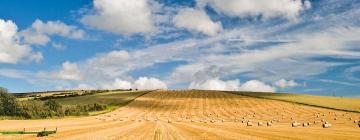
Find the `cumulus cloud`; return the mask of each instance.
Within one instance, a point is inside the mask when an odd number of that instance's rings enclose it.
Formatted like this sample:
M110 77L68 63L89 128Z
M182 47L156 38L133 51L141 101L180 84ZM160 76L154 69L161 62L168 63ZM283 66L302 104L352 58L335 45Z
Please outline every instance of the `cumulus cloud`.
M218 13L233 17L240 17L240 18L256 16L260 16L265 19L277 17L282 17L288 19L295 20L299 16L300 12L311 7L311 3L307 0L304 2L301 0L197 0L198 6L203 7L208 5L214 9Z
M0 63L8 63L15 64L22 60L27 61L31 61L40 62L43 58L42 54L39 52L34 52L31 47L25 44L21 44L19 40L19 37L16 24L10 20L5 21L7 20L0 19Z
M30 27L20 32L20 34L23 38L23 41L28 44L45 45L49 42L51 41L51 40L50 36L55 35L56 35L72 39L83 39L86 33L82 30L76 28L78 27L67 25L60 21L49 21L45 23L37 18Z
M234 91L239 90L240 83L239 80L234 80L224 81L217 78L213 79L210 79L203 82L191 82L188 88L191 89L195 89L212 90L217 90Z
M80 84L75 88L73 89L86 90L92 90L97 89L87 84L82 84L84 83ZM65 88L61 87L59 88L63 89Z
M173 18L173 21L176 27L188 29L188 30L202 33L210 36L215 35L222 30L222 27L221 22L216 22L212 21L208 15L202 10L190 8L185 8L180 10L179 10L178 14Z
M248 81L243 84L240 84L240 81L236 79L237 80L229 80L227 81L221 80L218 78L215 78L207 80L201 82L200 80L191 82L188 88L191 89L213 90L235 91L244 91L263 92L276 92L276 88L266 84L266 83L256 80L252 80Z
M76 63L72 63L68 61L67 61L63 63L60 71L48 72L40 72L37 74L39 78L40 77L48 79L68 80L73 80L77 81L82 79L81 73L79 69L77 64Z
M108 53L100 55L94 58L88 60L88 64L94 66L96 65L102 67L111 67L111 66L120 64L124 62L129 59L129 53L126 51L122 51L123 50L119 51L112 51Z
M167 84L164 82L156 78L150 77L139 77L138 79L134 81L132 80L125 80L118 78L113 79L115 80L100 81L96 81L90 82L82 81L82 83L78 85L75 89L111 89L109 90L116 89L135 89L146 90L163 89L167 89Z
M94 0L94 13L90 13L82 18L81 22L85 24L96 28L102 30L118 34L126 34L143 33L152 32L155 28L152 21L152 14L150 6L148 0L135 0L137 1L129 0Z
M132 86L131 82L123 80L117 78L112 82L114 83L108 84L104 84L100 87L103 89L130 89Z
M299 86L300 85L293 80L288 80L288 81L284 79L280 79L282 80L279 80L275 82L274 83L275 86L282 88L286 88Z
M241 91L245 91L262 92L276 92L276 88L266 84L260 81L256 80L252 80L248 81L241 85L240 89Z
M160 80L156 78L148 77L150 78L146 77L141 77L137 79L134 83L132 87L136 89L167 89L167 87L166 83L165 83Z

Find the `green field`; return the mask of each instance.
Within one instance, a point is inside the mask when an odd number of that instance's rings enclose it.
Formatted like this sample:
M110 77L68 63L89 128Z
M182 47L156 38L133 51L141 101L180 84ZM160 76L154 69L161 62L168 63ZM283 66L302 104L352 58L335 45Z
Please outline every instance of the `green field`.
M237 92L229 91L229 93L237 94L247 96L277 100L295 103L313 106L338 110L354 112L360 112L360 98L351 98L337 97L323 96L319 96L304 94L297 94L277 93L271 93L251 92Z
M92 95L80 96L63 98L57 99L53 99L65 106L69 105L71 106L82 105L95 104L95 103L104 105L108 106L106 110L99 111L89 112L89 115L95 115L104 113L115 110L116 109L127 104L132 101L138 97L150 92L151 91L109 91L111 92L97 93Z
M101 104L115 106L119 106L124 105L140 96L150 92L151 91L109 91L111 92L98 93L96 94L83 96L71 97L56 99L54 99L60 103L60 104L65 105L79 105L92 104L96 103Z

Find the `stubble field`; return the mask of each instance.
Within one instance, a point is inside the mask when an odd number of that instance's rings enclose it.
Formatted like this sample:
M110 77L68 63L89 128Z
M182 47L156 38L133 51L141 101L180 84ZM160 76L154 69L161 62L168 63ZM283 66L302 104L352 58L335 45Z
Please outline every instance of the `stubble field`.
M353 122L360 119L360 113L352 113L302 105L286 102L251 97L216 91L201 91L195 90L173 91L159 91L161 90L148 93L136 99L129 104L114 111L109 113L96 116L73 118L58 119L36 120L6 120L0 121L0 131L16 130L21 131L25 127L27 131L34 130L42 130L45 126L48 130L58 128L58 133L40 139L61 139L67 140L90 139L155 139L157 140L164 139L168 140L187 139L360 139L360 128ZM0 139L38 139L33 135L0 135ZM329 128L323 128L322 125L326 121L333 125ZM302 125L297 127L292 127L292 122L297 122ZM312 123L304 128L303 123ZM247 126L247 122L251 122L254 126ZM269 121L271 126L266 126ZM262 125L257 125L260 121Z

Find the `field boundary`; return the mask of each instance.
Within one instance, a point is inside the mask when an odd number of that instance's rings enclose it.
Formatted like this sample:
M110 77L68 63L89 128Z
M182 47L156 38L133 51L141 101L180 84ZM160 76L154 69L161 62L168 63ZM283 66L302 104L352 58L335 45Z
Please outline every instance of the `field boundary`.
M127 105L136 99L149 93L152 92L153 92L157 90L150 90L146 92L145 92L142 94L138 96L137 96L134 98L130 100L120 104L114 105L112 105L116 107L103 111L100 111L100 113L95 113L88 116L95 116L108 113L120 108Z
M329 107L317 105L305 103L293 101L284 100L280 99L275 99L263 97L261 97L254 95L253 96L248 94L241 93L241 92L225 91L220 91L222 92L238 95L240 95L250 97L263 99L272 100L280 101L285 102L298 104L303 105L315 107L317 107L321 108L334 110L347 112L360 113L360 111L353 110L349 110L336 108ZM258 93L256 92L250 92L253 93Z

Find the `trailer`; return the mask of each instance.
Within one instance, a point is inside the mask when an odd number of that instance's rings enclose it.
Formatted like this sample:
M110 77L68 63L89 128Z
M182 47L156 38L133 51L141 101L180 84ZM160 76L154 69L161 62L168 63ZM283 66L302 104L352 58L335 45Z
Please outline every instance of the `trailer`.
M51 131L47 131L45 127L43 131L27 131L26 132L25 127L23 131L0 131L0 134L8 135L21 134L36 134L38 138L39 137L42 137L57 133L57 127L55 130Z

